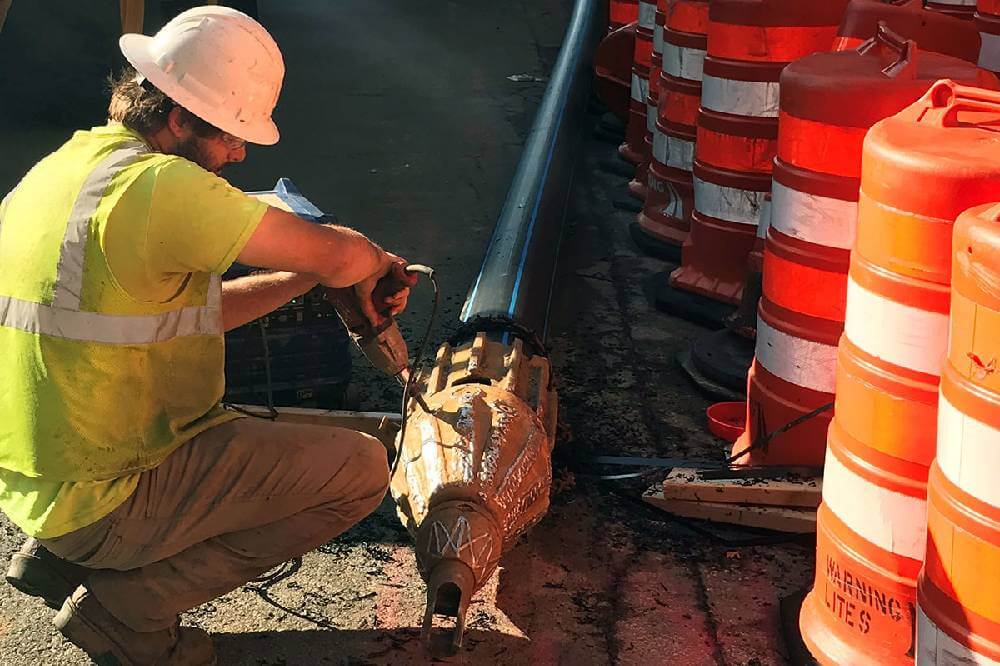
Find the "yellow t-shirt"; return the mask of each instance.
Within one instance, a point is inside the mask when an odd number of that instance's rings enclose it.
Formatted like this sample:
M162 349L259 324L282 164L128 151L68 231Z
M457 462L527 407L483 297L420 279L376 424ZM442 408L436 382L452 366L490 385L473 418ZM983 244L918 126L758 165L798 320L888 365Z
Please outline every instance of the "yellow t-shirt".
M153 154L148 167L129 184L101 225L92 226L89 242L100 246L87 256L103 256L104 261L93 263L97 275L83 299L83 307L129 314L165 306L187 287L193 276L223 273L235 260L269 207L186 159ZM0 509L27 534L42 538L57 537L95 522L118 507L135 490L140 472L132 470L115 478L82 481L46 479L0 468ZM77 133L61 150L77 150L139 136L118 123ZM182 428L187 437L237 416L216 404ZM205 381L196 368L185 367L191 382ZM46 177L32 170L22 183ZM0 266L0 271L17 270L17 266ZM139 406L154 413L158 405ZM36 447L53 446L52 442L37 442ZM36 185L34 192L45 191ZM21 196L21 186L14 196Z

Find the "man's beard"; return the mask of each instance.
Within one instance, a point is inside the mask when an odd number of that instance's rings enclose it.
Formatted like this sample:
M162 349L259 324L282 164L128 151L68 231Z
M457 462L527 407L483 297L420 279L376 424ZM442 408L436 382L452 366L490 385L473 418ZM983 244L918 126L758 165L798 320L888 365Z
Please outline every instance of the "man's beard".
M197 164L203 168L217 175L220 174L225 164L216 166L212 164L210 155L196 135L192 134L190 137L177 143L175 149L175 154L185 158Z

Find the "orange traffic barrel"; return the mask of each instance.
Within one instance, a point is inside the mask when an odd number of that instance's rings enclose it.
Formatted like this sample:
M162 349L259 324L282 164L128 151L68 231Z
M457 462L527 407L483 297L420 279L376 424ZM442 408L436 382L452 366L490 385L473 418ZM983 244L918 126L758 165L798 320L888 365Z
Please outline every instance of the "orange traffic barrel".
M623 26L637 21L639 9L638 0L610 0L609 5L609 32L613 31Z
M655 125L659 95L659 82L662 69L663 43L663 32L667 8L672 0L658 0L656 4L650 72L649 71L645 118L646 126L643 138L643 148L641 152L645 160L637 166L633 179L628 185L629 191L632 196L644 202L647 198L648 188L648 170L652 152L652 132Z
M640 0L637 28L636 28L630 91L630 105L626 131L625 141L618 149L620 155L630 163L637 165L648 159L644 152L645 148L646 114L655 22L656 4Z
M812 55L790 64L781 75L778 149L774 168L772 221L764 252L763 290L758 313L756 352L747 387L747 430L734 446L735 454L772 432L834 400L837 347L844 325L850 252L854 243L864 135L872 125L912 104L938 79L949 78L968 85L990 85L996 77L968 62L940 54L919 52L915 42L902 39L881 22L871 38L856 50ZM752 451L746 462L754 464L822 465L831 413L824 412L772 437L766 449Z
M960 58L973 63L978 62L980 47L976 26L968 21L924 8L923 0L851 0L847 7L834 44L834 51L854 49L873 35L879 21L885 22L890 30L903 37L915 41L922 51L930 51Z
M770 191L772 163L777 148L779 76L786 65L802 57L830 49L847 0L814 3L797 0L714 0L710 3L707 45L693 169L694 205L689 236L684 242L681 266L670 275L671 286L726 303L739 304L744 281L747 256L753 245L760 204L765 194Z
M701 95L701 79L706 50L709 3L705 0L673 0L667 2L662 33L662 66L659 74L657 107L652 128L652 156L648 171L648 192L644 208L632 229L633 235L644 247L651 243L662 245L661 253L676 257L688 232L694 197L692 175L697 116Z
M976 8L976 0L927 0L926 5L927 9L943 13L963 19L972 19Z
M624 123L628 121L630 105L631 75L634 52L634 42L637 23L633 22L620 27L612 31L601 41L596 50L594 58L595 78L595 92L599 100L607 106L610 112Z
M746 272L747 276L740 303L736 311L726 322L726 327L735 334L753 340L755 339L758 321L758 306L762 293L763 268L766 240L770 227L773 209L772 196L769 192L762 202L756 237L753 247L748 256ZM748 371L753 358L752 354L745 364Z
M918 582L917 662L923 665L1000 664L1000 520L1000 485L996 482L1000 464L1000 374L997 370L1000 342L1000 203L975 207L959 216L955 225L953 241L950 331L947 356L942 372L937 427L937 456L928 481L928 537L925 563Z
M967 207L1000 199L1000 152L995 149L1000 120L1000 93L960 86L944 79L908 108L875 124L864 139L856 237L849 268L844 332L838 349L835 415L829 430L824 476L823 503L818 513L816 576L813 589L803 604L800 622L803 638L813 655L824 664L907 664L913 661L917 577L925 552L927 523L926 488L928 472L935 454L939 376L947 347L953 222Z
M981 42L978 58L979 65L991 71L1000 72L1000 0L979 0L975 17L975 24L980 34Z
M741 395L745 391L748 372L754 357L754 339L757 320L756 314L760 291L763 244L770 223L772 207L770 193L761 202L754 249L749 253L747 260L747 279L739 307L721 322L723 328L697 337L680 357L682 369L691 377L695 384L711 393L722 395L729 392ZM696 315L696 311L689 314L691 319Z

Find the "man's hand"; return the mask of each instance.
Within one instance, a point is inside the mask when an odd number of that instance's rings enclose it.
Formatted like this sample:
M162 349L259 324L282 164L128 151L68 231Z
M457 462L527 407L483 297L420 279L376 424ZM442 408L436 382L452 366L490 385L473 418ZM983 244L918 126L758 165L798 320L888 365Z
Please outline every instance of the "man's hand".
M365 316L376 326L380 325L388 315L395 316L402 312L406 306L410 289L416 282L419 276L409 274L405 271L406 261L392 253L384 253L387 264L380 265L378 271L355 285L354 289Z
M398 256L387 252L363 235L351 229L335 225L321 225L307 222L281 209L270 207L237 259L247 265L312 275L323 285L333 288L353 287L358 297L363 314L376 326L382 323L386 316L401 313L406 305L410 286L415 284L416 276L408 276L402 269L407 263ZM393 270L397 271L398 287L378 296L374 303L372 295L380 281ZM398 269L393 268L394 264L402 264Z

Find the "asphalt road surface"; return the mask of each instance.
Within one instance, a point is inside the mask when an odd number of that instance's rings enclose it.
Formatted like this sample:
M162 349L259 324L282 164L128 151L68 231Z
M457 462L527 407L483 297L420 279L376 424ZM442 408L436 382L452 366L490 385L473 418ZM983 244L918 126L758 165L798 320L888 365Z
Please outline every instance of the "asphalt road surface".
M721 457L723 446L704 432L704 401L684 378L672 359L703 329L650 310L641 285L666 267L638 253L626 234L629 216L610 207L610 197L624 192L624 181L598 172L597 161L613 155L614 145L590 140L570 203L562 261L553 304L552 347L564 430L557 451L551 513L502 561L500 570L472 602L464 649L449 662L477 664L712 664L767 665L787 662L778 626L778 599L810 581L810 544L751 545L740 535L669 520L633 502L656 474L625 483L603 482L587 464L589 454ZM313 202L405 257L437 267L445 303L435 342L452 327L494 225L569 17L569 0L408 2L401 0L261 0L261 18L283 49L288 72L276 119L284 137L276 147L255 149L228 176L243 189L268 189L279 176L290 177ZM418 637L425 590L416 570L408 538L387 500L373 516L270 581L250 584L185 616L213 633L221 664L421 664L433 662ZM16 0L0 39L0 191L7 191L31 164L78 128L102 123L101 77L119 63L114 51L118 3L35 2ZM0 584L0 665L85 664L86 658L51 627L52 610ZM399 389L361 369L357 376L361 409L392 408ZM417 290L401 325L410 337L427 323L427 295ZM3 566L24 537L0 519L0 562ZM147 33L162 20L150 11Z

